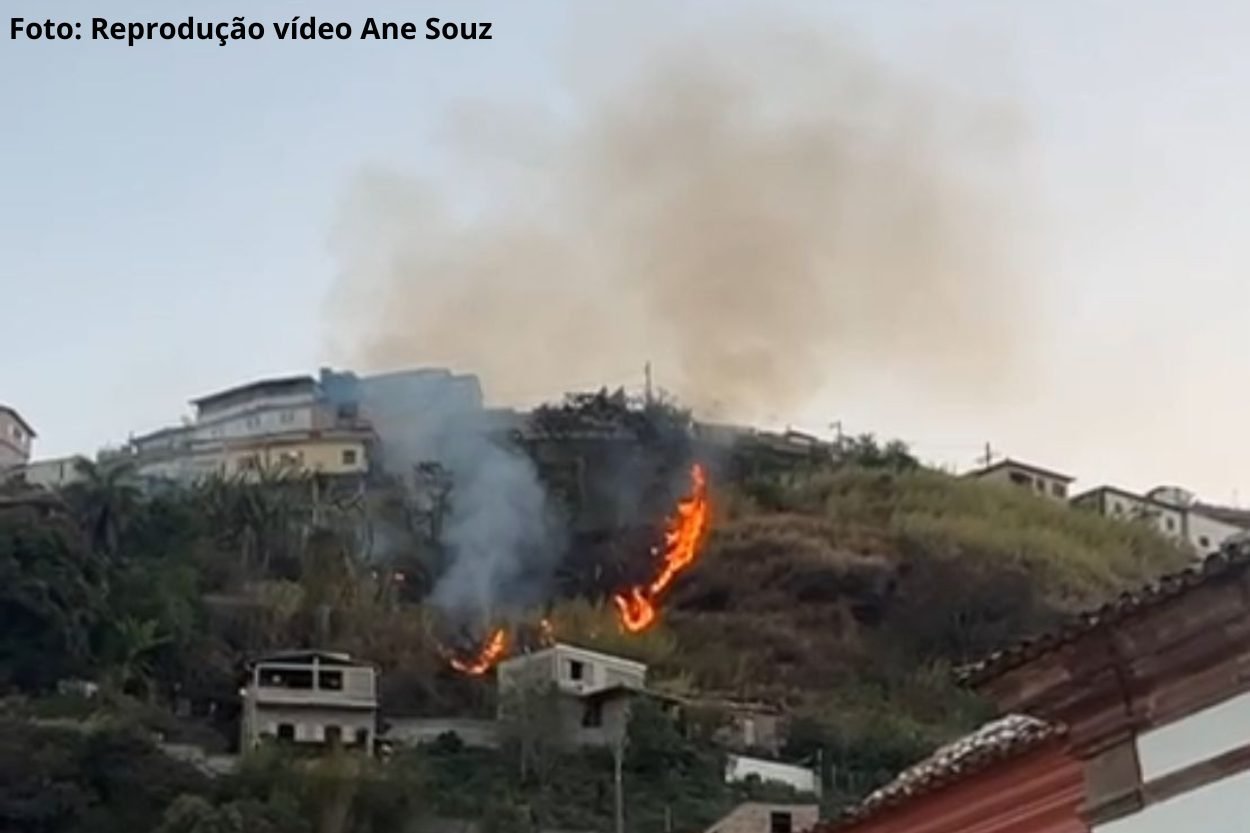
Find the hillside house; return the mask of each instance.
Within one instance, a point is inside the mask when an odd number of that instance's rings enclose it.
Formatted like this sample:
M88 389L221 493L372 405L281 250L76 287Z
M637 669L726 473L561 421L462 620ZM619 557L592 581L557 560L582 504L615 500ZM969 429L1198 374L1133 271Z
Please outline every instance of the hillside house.
M514 657L500 663L497 669L500 718L509 718L519 698L536 697L550 691L557 699L557 731L566 742L576 745L612 745L619 742L626 730L630 703L635 696L645 693L647 666L641 663L560 643L548 648Z
M706 833L804 833L812 829L817 823L820 811L816 804L775 804L756 802L748 802L740 805L707 829Z
M250 664L243 692L241 745L245 751L267 741L314 745L354 747L371 753L374 747L378 710L376 669L345 654L317 651L293 651L269 655Z
M14 408L0 404L0 470L18 467L26 464L30 459L33 441L36 437L36 432Z
M967 477L988 482L1007 484L1030 490L1043 497L1061 501L1067 499L1069 487L1075 478L1064 474L1008 458L966 474Z
M1141 495L1111 486L1105 485L1084 492L1072 498L1070 502L1073 507L1091 510L1103 516L1116 519L1144 521L1152 525L1163 535L1177 539L1186 539L1186 513L1185 509L1146 495Z

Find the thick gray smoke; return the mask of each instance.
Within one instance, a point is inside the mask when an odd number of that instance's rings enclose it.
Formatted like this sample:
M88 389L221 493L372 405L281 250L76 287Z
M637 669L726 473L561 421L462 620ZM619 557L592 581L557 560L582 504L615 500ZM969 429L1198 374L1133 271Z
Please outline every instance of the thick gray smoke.
M551 569L563 549L561 536L549 520L545 493L528 456L498 441L491 413L483 410L480 386L475 376L456 376L445 371L421 370L358 378L350 374L336 374L329 382L323 374L323 385L334 399L356 402L379 436L378 449L383 467L410 486L413 499L427 499L431 492L418 481L417 466L437 462L451 481L449 512L442 525L441 538L450 559L434 588L432 600L457 623L480 626L515 609L543 599Z
M449 113L453 145L430 175L410 177L378 170L360 177L346 201L336 243L341 276L332 294L331 338L339 356L360 366L382 367L441 364L478 371L492 399L526 401L599 382L613 383L651 358L665 386L702 414L748 419L801 407L824 389L846 391L862 380L888 378L953 399L995 396L1020 372L1020 349L1029 343L1028 286L1013 261L1013 208L1020 200L1015 121L999 107L982 107L903 78L838 44L814 38L769 37L754 28L749 37L710 33L669 52L638 56L639 75L623 84L586 83L561 112L528 112L523 125L499 115L516 105Z

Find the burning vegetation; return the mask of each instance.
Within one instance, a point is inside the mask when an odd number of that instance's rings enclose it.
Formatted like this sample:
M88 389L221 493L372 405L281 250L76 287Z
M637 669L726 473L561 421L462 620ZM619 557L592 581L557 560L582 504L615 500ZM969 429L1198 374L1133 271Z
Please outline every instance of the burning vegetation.
M689 495L679 500L676 509L667 526L662 554L657 548L652 551L660 556L655 577L645 584L638 584L613 594L612 598L618 612L620 628L627 633L640 633L652 625L657 619L660 600L679 574L691 565L698 557L709 529L710 504L707 493L707 477L704 467L697 463L690 468L691 490ZM476 652L468 656L451 656L449 661L452 669L471 676L482 676L508 655L511 644L508 627L499 625ZM544 617L538 627L538 642L544 646L554 642L555 634L551 622Z

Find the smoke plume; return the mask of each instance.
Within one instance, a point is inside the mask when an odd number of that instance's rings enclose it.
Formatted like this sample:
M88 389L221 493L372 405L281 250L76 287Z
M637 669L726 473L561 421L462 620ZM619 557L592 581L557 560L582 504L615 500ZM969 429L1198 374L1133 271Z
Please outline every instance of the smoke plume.
M698 411L748 419L798 406L835 383L843 391L861 373L958 397L1000 390L1017 369L1026 303L1010 251L1015 191L1016 122L1000 107L974 104L895 75L862 55L812 36L768 38L754 31L750 39L706 36L704 52L688 43L642 60L640 75L621 84L592 84L558 112L527 112L523 125L486 106L448 114L451 143L436 173L415 177L380 171L362 174L348 195L335 243L341 274L332 296L331 337L342 359L371 367L441 364L479 372L492 399L527 400L636 373L649 358L664 385Z

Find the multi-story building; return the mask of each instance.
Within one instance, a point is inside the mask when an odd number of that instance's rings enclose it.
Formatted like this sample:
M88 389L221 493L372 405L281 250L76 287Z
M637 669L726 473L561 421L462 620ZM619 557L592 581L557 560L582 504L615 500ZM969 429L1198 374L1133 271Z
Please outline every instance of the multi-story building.
M266 656L250 664L243 695L241 744L244 750L253 748L266 741L329 746L355 747L372 753L377 727L377 671L372 665L354 660L346 654L317 651L294 651Z
M611 745L623 739L628 718L629 704L633 697L645 691L647 666L642 663L557 642L549 648L517 656L500 663L497 670L500 714L506 719L518 698L551 694L556 697L557 723L555 729L563 740L575 745Z
M1002 483L1017 486L1034 492L1040 496L1058 500L1067 500L1068 490L1074 478L1064 474L1010 459L1005 459L965 475L983 481Z
M13 476L27 485L48 490L56 490L83 480L80 464L87 459L78 455L65 457L34 460L13 470Z
M0 470L24 465L30 460L32 443L37 434L14 408L0 404Z

